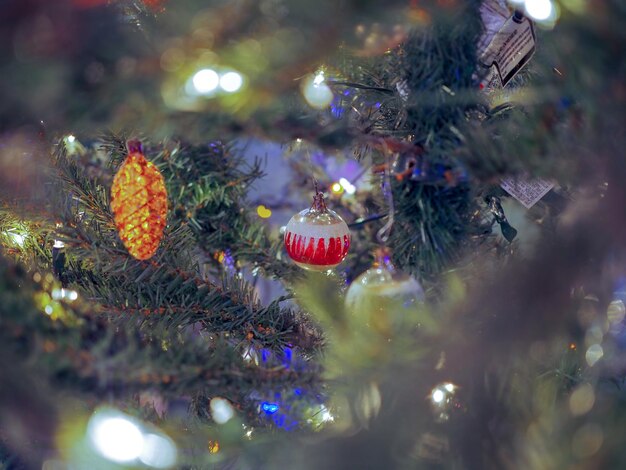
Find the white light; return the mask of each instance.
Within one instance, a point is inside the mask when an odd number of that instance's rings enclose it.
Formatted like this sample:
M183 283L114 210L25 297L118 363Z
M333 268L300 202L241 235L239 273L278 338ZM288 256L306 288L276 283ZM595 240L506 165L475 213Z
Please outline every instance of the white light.
M89 436L96 450L103 456L110 460L117 462L129 462L134 460L142 455L144 448L144 438L141 431L137 425L120 413L113 413L101 412L96 414L91 418L88 429Z
M219 424L223 424L229 421L234 415L234 410L231 404L226 399L220 398L213 398L210 403L211 415L214 421Z
M219 76L214 70L210 69L202 69L194 74L192 81L194 87L197 92L201 94L208 94L214 91L218 86L220 82Z
M143 449L139 458L145 465L157 468L168 468L175 465L177 457L177 450L173 442L168 438L155 434L146 434L144 437L144 442Z
M327 408L323 405L322 405L320 410L321 412L321 420L324 422L332 422L334 421L334 417Z
M356 191L356 187L350 183L347 179L343 178L340 178L339 182L346 192L346 193L350 194L354 194Z
M69 143L73 143L76 139L74 135L68 135L67 138L67 142Z
M51 315L53 312L53 307L50 305L46 305L45 309L44 310L46 314Z
M551 0L525 0L525 5L526 13L532 18L539 21L546 20L550 18L553 12L553 6Z
M432 398L433 402L437 403L441 403L444 400L445 396L444 392L443 391L439 389L435 389L432 393Z
M53 289L51 293L54 300L67 299L71 301L76 300L78 297L78 293L75 291L63 288L60 289L57 288Z
M319 71L315 76L313 80L313 84L315 85L319 85L323 83L325 80L324 73L323 71Z
M325 78L323 72L320 72L315 75L310 75L302 82L302 92L304 97L308 104L317 109L324 109L330 105L334 97L332 91L325 82Z
M54 240L53 248L64 248L65 246L64 242L63 242L59 240Z
M603 357L603 347L599 344L592 344L587 350L585 355L587 363L591 367Z
M255 350L252 346L248 346L244 351L242 355L243 360L247 363L253 363L257 366L259 364L259 360L258 355Z
M22 246L23 246L25 240L25 236L22 235L14 232L8 232L8 234L15 243L21 247Z
M219 83L220 87L225 91L230 93L235 92L240 89L243 83L243 78L239 73L235 72L227 72L220 78Z
M450 383L446 383L444 386L445 389L449 392L453 392L455 388L454 384Z

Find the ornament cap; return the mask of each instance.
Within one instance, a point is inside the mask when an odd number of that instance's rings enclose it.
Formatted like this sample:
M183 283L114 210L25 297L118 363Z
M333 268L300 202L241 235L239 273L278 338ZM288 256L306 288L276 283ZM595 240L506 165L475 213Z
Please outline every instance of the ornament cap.
M130 139L132 140L128 140L126 144L127 148L129 154L138 153L143 153L143 147L141 141L137 139Z
M312 210L322 213L327 212L327 207L324 198L323 193L318 190L318 184L315 179L314 186L315 190L315 194L313 198L313 203L311 207Z
M395 267L391 261L391 251L387 246L382 246L374 249L374 256L375 258L373 266L375 268L383 267L392 272L395 272Z

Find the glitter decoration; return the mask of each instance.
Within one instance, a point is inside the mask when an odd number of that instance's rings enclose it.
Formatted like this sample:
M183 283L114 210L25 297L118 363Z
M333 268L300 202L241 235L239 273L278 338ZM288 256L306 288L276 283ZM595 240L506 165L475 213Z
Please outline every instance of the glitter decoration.
M116 225L120 238L131 255L137 259L144 260L148 259L154 255L160 243L166 223L167 207L167 194L163 177L154 164L146 160L142 150L141 143L137 141L129 141L127 145L129 154L127 158L115 176L111 191L111 207Z
M326 207L322 193L316 192L312 208L304 210L293 216L287 225L285 233L284 241L287 252L293 261L299 266L307 270L324 271L336 267L346 256L349 249L351 237L349 229L344 220L335 212Z

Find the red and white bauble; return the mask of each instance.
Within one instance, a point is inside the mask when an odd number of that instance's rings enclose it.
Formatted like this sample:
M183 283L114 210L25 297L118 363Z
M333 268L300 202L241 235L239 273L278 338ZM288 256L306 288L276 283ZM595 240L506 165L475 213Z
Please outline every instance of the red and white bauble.
M293 261L299 266L307 270L324 271L334 268L347 256L351 239L349 228L343 219L335 212L326 207L321 192L314 197L313 206L293 216L287 225L284 237L284 241L287 252Z

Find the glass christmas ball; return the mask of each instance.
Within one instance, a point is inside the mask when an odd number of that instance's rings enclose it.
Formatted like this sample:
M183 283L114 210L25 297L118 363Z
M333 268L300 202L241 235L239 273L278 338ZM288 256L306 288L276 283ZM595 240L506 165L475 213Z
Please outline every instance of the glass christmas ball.
M335 212L326 207L321 193L317 193L312 208L304 210L292 217L287 225L284 237L285 248L293 261L302 268L315 271L325 271L336 267L346 256L348 252L351 238L349 228L343 219Z
M368 312L375 315L379 313L389 314L391 309L395 311L414 308L418 304L424 300L424 292L418 281L413 277L396 269L390 259L390 253L388 249L383 248L376 251L376 259L372 267L355 279L348 289L345 299L347 310L352 313Z

